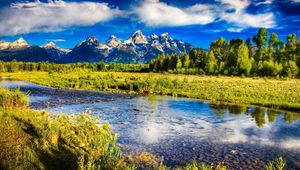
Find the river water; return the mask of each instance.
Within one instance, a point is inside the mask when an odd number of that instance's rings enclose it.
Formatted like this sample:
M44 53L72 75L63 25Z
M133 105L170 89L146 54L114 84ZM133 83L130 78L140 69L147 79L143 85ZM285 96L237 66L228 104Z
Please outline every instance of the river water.
M193 160L197 160L206 163L212 163L223 162L231 169L263 169L267 162L281 156L285 158L287 162L287 169L300 169L300 113L274 110L264 108L249 106L227 105L215 105L208 102L192 99L163 96L135 96L124 94L113 94L103 92L55 89L21 81L3 80L0 85L9 88L14 88L19 87L25 93L29 93L30 105L33 109L42 110L47 110L53 114L77 114L86 112L94 116L100 117L102 122L109 122L112 126L113 133L119 133L120 137L118 142L125 153L134 153L144 151L150 152L160 157L168 166L183 165Z

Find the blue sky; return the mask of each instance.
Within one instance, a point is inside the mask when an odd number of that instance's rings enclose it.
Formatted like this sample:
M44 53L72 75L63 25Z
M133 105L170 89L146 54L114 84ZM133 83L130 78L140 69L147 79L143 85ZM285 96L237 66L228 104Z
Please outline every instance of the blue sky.
M197 47L208 48L211 41L218 39L220 36L224 37L228 40L232 38L245 38L252 37L260 27L268 28L269 32L276 32L283 41L288 33L293 33L300 34L300 0L188 0L105 0L101 1L93 0L51 0L41 1L4 0L0 0L0 40L13 41L21 36L31 44L42 45L50 41L54 41L60 46L66 48L71 48L81 41L90 36L95 36L103 43L110 35L114 35L123 40L127 39L131 34L137 30L141 30L145 35L156 34L167 32L173 37L190 43Z

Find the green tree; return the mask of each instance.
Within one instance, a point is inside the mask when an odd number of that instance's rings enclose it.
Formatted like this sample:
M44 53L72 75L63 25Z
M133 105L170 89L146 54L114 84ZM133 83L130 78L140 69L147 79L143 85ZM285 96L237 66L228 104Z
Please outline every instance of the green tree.
M296 40L297 42L296 38L296 34L289 34L287 37L286 52L286 56L288 60L296 61Z
M278 44L279 40L278 39L278 35L276 33L272 33L269 40L268 52L267 59L269 60L273 60L278 57L275 56L278 54Z
M288 77L293 78L291 77L296 77L298 75L299 69L295 61L287 61L289 62L285 62L283 68L284 72L283 74Z
M225 57L225 52L226 40L222 37L221 37L216 41L212 42L210 46L210 51L211 49L214 53L215 58L220 62L225 60L226 56Z
M237 51L237 66L239 74L249 75L251 70L252 65L251 64L251 60L250 62L249 56L248 49L246 45L240 45Z
M266 47L268 32L265 28L260 28L257 34L257 35L254 36L252 40L256 44L257 50L255 57L256 61L264 60L266 58L264 58L266 51Z
M177 70L182 68L182 63L180 59L178 59L176 64L176 68Z
M213 51L209 51L208 54L206 62L207 66L206 64L206 72L209 74L215 74L217 69L217 61L214 55Z
M103 71L105 68L105 64L102 60L101 62L98 62L97 65L97 71Z
M172 54L169 61L168 66L169 69L172 70L176 69L176 66L178 58L176 55L177 54Z
M171 58L168 54L165 56L164 57L162 60L162 70L164 71L168 71L169 67L169 63Z
M0 61L0 72L6 72L5 66L4 62Z
M187 68L189 67L190 63L189 54L188 56L186 52L183 52L180 57L180 59L182 63L182 67Z
M296 62L298 67L300 67L300 38L299 38L296 43Z

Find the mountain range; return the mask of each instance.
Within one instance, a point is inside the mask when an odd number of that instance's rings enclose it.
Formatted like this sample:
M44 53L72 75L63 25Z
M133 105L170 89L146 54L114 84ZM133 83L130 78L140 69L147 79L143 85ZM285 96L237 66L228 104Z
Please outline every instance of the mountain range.
M59 63L91 62L96 62L103 61L107 63L149 63L151 59L162 53L170 54L174 53L179 54L185 51L188 52L194 47L191 44L172 38L167 32L160 35L153 34L146 37L141 31L137 31L128 38L128 39L122 42L115 36L110 36L106 42L101 43L93 36L86 39L78 44L72 49L64 49L57 46L54 42L50 42L42 46L30 45L22 38L20 38L14 42L0 41L0 60L6 61L10 61L14 59L18 61L29 61L34 62L45 61Z

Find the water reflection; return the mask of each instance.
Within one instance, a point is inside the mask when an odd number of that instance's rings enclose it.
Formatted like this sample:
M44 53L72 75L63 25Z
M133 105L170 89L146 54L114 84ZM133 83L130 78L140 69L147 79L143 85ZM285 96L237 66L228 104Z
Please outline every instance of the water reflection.
M284 156L290 165L290 169L294 169L294 162L300 162L300 113L281 111L258 107L234 105L218 105L193 99L166 97L167 96L133 96L100 92L84 91L61 90L43 87L28 83L13 81L7 81L5 82L0 82L0 85L8 87L16 87L19 85L24 92L30 91L31 106L36 109L46 109L53 113L81 113L86 111L95 116L100 116L102 121L106 121L112 124L113 131L121 134L119 141L125 152L148 151L164 157L165 163L170 164L184 163L193 159L198 159L204 162L217 162L224 161L228 162L229 167L252 167L255 169L260 169L264 163L278 156ZM232 149L237 150L238 154L233 156L230 152ZM118 124L118 122L129 122L126 125ZM248 163L242 160L250 160Z
M284 120L287 123L292 123L296 121L300 120L300 113L294 112L284 111L280 111L272 109L265 108L259 107L251 107L239 105L230 105L218 104L220 105L215 104L211 104L210 107L217 115L222 116L227 112L238 115L240 114L251 115L251 116L255 121L257 127L263 127L267 122L272 123L276 121L276 117L281 117L283 114Z

